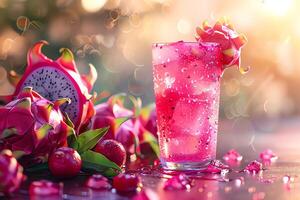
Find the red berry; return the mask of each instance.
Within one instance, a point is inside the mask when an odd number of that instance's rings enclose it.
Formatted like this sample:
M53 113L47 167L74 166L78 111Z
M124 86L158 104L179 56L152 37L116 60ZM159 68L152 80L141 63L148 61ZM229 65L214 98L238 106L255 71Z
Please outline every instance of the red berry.
M89 177L89 178L86 183L86 186L92 188L92 189L105 190L109 190L111 188L111 184L107 181L109 180L103 176L99 174L94 174L93 176Z
M66 178L76 176L79 172L81 168L82 163L81 158L77 151L71 148L67 147L61 147L54 151L50 156L48 161L48 165L51 172L54 176L59 177L64 177Z
M136 175L132 174L119 174L119 175L114 177L113 180L113 187L120 193L133 192L137 191L137 189L142 187L142 185L140 177Z
M95 146L94 151L95 151L102 154L108 158L110 160L114 162L119 166L123 166L125 164L126 160L126 152L122 144L114 140L109 139L109 140L98 141L100 142Z
M40 180L42 181L35 181L30 184L29 191L30 199L31 199L35 196L58 196L62 195L63 185L62 183L54 183L50 181L44 180Z

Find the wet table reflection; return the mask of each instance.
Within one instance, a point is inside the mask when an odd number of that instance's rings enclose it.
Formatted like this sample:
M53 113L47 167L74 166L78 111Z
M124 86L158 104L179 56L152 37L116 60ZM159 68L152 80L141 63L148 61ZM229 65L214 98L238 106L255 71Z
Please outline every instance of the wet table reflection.
M232 200L237 199L300 199L300 123L298 118L286 120L280 120L265 122L256 122L241 119L237 120L221 122L218 139L218 158L221 159L226 152L231 149L236 149L244 157L240 164L233 167L233 172L228 173L224 180L206 180L199 178L194 179L194 185L189 190L167 191L163 189L163 185L166 179L149 173L145 173L141 174L145 192L150 199L177 200L212 199L217 200L228 199ZM135 195L127 196L123 196L111 191L97 191L84 187L84 182L88 176L82 175L73 179L64 181L64 199L107 199L118 200L133 199ZM259 153L266 149L272 149L278 157L277 161L269 166L261 173L256 175L237 172L243 169L251 161L255 159L259 160ZM32 180L40 179L41 177L34 176L28 178L28 181L18 193L14 195L11 199L29 199L27 191L28 183Z

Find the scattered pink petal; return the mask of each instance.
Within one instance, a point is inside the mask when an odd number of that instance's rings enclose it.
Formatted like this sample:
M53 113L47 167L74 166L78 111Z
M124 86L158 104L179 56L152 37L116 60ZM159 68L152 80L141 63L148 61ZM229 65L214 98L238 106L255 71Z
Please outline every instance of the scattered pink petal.
M219 160L214 160L210 162L206 169L205 169L200 172L206 173L221 174L221 173L224 174L230 171L232 169L227 165L226 165Z
M242 171L247 172L252 174L256 174L258 173L263 169L262 167L262 163L259 162L255 160L251 162L245 167L246 168Z
M48 196L46 197L53 196L60 196L62 195L63 185L62 183L56 183L49 181L45 180L41 180L39 181L35 181L30 184L29 191L30 198L34 198L36 196Z
M267 149L265 150L260 153L260 157L263 162L266 163L264 162L268 163L276 161L278 158L271 149Z
M224 160L227 161L234 161L238 162L242 160L243 156L238 152L234 149L232 149L228 151L223 157Z
M174 176L166 181L163 188L165 190L189 190L191 188L192 184L192 180L189 178L184 174L180 174L175 176Z

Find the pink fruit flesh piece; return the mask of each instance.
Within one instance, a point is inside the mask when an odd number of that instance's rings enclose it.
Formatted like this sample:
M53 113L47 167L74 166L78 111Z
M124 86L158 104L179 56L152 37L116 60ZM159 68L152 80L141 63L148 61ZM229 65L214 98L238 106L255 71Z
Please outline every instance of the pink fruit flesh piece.
M221 161L217 160L212 160L209 164L206 169L205 169L200 172L208 173L212 173L221 174L226 173L231 170L229 166L222 163Z
M255 160L251 162L245 167L245 169L243 171L248 173L255 174L259 173L262 169L263 171L262 165L263 164Z
M103 176L99 174L95 174L88 178L88 179L86 183L86 186L93 189L102 190L107 190L111 189L112 186L111 185L108 181L108 179Z
M5 195L8 195L14 192L19 188L25 177L24 177L23 173L23 169L22 167L13 156L11 151L9 150L3 150L0 154L0 195L1 197L1 193Z
M39 181L35 181L31 183L29 189L29 193L30 197L39 196L43 196L47 197L52 196L60 196L62 195L63 185L62 183L54 183L50 181L45 180L41 180Z
M270 149L268 149L264 150L264 151L260 153L260 157L263 162L273 162L277 160L278 158L274 152Z
M180 174L175 176L174 176L166 181L164 184L163 189L166 190L187 190L191 188L191 185L192 181L184 174Z
M238 162L242 160L243 156L240 155L239 152L238 152L234 149L232 149L228 151L223 157L224 160L227 161L236 161Z
M94 113L93 107L90 100L91 96L89 93L96 77L97 76L96 71L93 67L90 67L90 73L83 78L78 71L75 64L72 52L67 49L63 49L61 57L55 61L48 58L42 54L41 50L46 41L41 41L34 45L28 52L28 65L22 78L16 87L15 96L26 86L30 86L44 97L49 100L53 101L60 98L70 98L72 103L61 105L62 111L67 113L69 117L75 125L75 128L79 131L81 127L86 127Z

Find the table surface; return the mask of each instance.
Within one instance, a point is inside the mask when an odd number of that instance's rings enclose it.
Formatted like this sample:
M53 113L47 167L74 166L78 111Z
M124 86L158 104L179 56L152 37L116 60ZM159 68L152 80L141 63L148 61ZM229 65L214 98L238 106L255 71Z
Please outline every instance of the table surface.
M166 179L153 175L141 174L144 188L153 197L150 199L156 199L171 200L176 199L181 200L212 199L217 200L228 199L232 200L237 199L241 199L245 200L250 199L300 199L300 133L300 118L295 118L287 120L273 119L268 121L264 120L253 120L246 118L239 118L241 119L220 122L219 126L218 145L218 158L221 159L224 154L232 148L236 149L243 155L243 159L240 165L235 168L238 170L244 168L246 164L255 159L259 159L259 153L263 150L269 148L273 150L279 157L277 161L270 166L259 175L248 175L244 173L230 172L226 177L230 181L206 180L200 178L194 179L194 186L188 191L166 191L161 188ZM83 175L75 178L64 181L64 199L106 199L119 200L132 199L132 196L123 196L111 191L97 191L84 187L84 183L87 177ZM10 199L29 199L27 189L28 183L22 187L18 193L13 195ZM294 183L289 184L284 184L282 178L287 175L295 177ZM238 180L241 176L245 179L241 185ZM40 177L30 177L28 181L36 179ZM44 200L48 198L41 198Z

